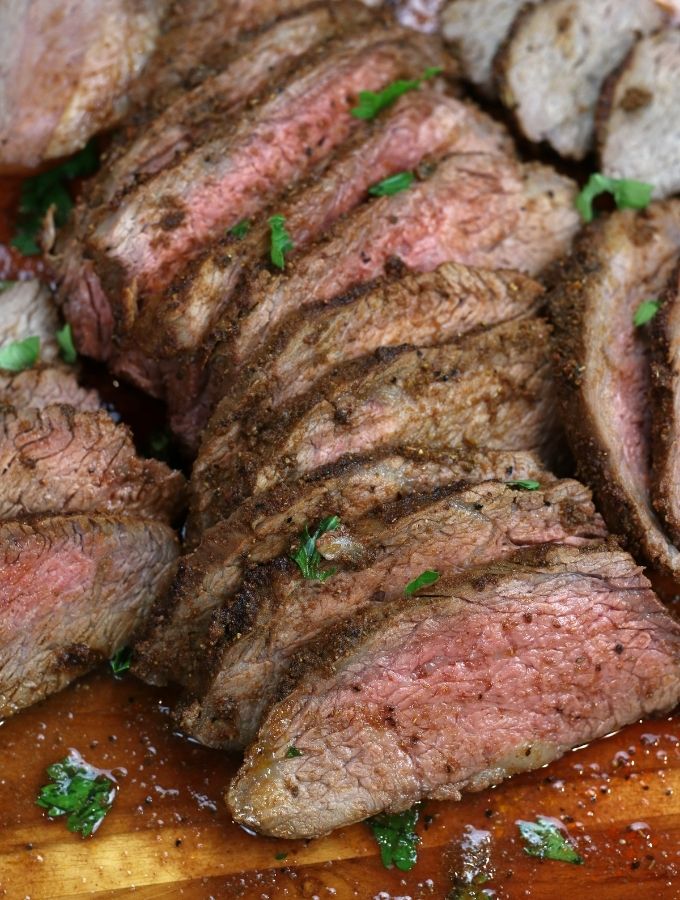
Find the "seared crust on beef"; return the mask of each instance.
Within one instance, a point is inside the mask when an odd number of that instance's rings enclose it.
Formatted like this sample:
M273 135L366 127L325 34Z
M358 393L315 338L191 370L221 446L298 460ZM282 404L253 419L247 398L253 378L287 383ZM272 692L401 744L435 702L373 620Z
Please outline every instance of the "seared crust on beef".
M597 113L597 140L602 171L609 177L634 179L654 185L654 197L664 197L680 191L680 132L677 122L677 115L680 108L680 29L667 28L638 40L622 64L608 79L600 98Z
M655 0L634 0L624 3L613 0L545 0L535 5L526 5L518 16L495 61L501 99L512 112L520 130L533 142L546 141L562 155L581 160L590 149L594 138L594 117L600 89L610 71L620 63L634 42L637 33L648 33L662 26L667 18Z
M41 409L0 406L0 519L18 518L30 514L92 512L174 521L184 505L186 487L183 475L155 459L144 460L137 456L129 429L125 425L115 423L105 411L79 411L67 405L48 405Z
M57 366L38 365L16 373L0 369L0 403L20 408L27 407L41 408L53 404L67 404L78 410L96 412L102 405L96 391L79 386L73 368L61 365Z
M651 495L653 504L663 521L673 542L680 548L680 275L680 262L671 275L663 297L661 307L652 323L652 433L655 438L651 441L652 463Z
M463 790L480 790L516 772L542 766L574 746L596 738L652 712L669 710L680 700L680 628L655 597L646 579L629 555L607 544L592 548L542 547L450 579L446 577L413 597L355 616L345 625L322 636L313 650L307 647L289 686L295 690L270 710L226 798L235 820L264 833L289 838L313 837L387 809L395 813L424 798L457 799Z
M537 491L518 491L498 481L481 484L441 488L429 495L413 495L383 507L316 542L317 549L338 571L324 583L303 579L295 563L283 559L247 574L240 590L221 609L210 629L213 663L208 680L195 701L186 705L180 720L182 729L209 746L239 748L251 741L264 711L275 696L292 654L321 631L363 609L403 597L404 587L426 569L451 572L508 556L519 547L549 541L580 543L605 536L604 524L594 508L589 490L574 481L550 481Z
M128 643L144 620L153 602L167 590L174 573L178 547L173 530L160 523L117 517L93 516L56 516L0 524L0 715L4 718L58 690Z
M266 490L277 482L330 463L347 453L365 452L400 444L420 443L438 451L463 446L548 452L554 441L553 399L548 347L549 329L543 320L531 319L501 324L489 330L440 347L419 349L406 346L379 350L373 355L341 366L322 383L279 410L273 421L268 411L253 410L247 431L225 435L212 446L210 457L201 455L194 468L199 485L220 493L225 512L250 494Z
M435 453L415 446L353 457L346 457L243 502L229 517L214 524L220 513L212 505L203 511L201 522L201 541L195 551L183 557L170 595L155 610L143 639L136 647L135 672L151 683L174 681L196 690L205 668L208 628L213 612L235 594L246 566L267 562L288 551L303 528L335 513L346 523L395 500L461 481L478 482L489 480L529 479L552 480L531 453L495 451ZM195 520L187 536L196 539L199 523Z
M640 303L659 294L680 249L680 200L656 202L643 212L618 211L585 231L571 259L563 265L562 279L551 297L550 307L554 326L554 358L565 430L575 457L579 476L592 487L599 508L612 531L623 535L630 552L642 554L652 565L671 573L680 572L680 553L664 533L649 500L649 434L648 361L642 337L635 330L632 316Z

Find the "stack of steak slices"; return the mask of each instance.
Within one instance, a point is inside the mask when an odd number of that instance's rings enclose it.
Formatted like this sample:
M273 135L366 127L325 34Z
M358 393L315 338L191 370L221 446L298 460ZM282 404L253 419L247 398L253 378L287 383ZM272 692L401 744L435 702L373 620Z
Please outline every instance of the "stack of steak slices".
M20 371L0 370L0 546L0 716L7 716L57 690L124 647L143 624L153 603L167 591L175 571L178 549L171 525L183 508L186 490L183 476L157 460L138 457L128 429L111 418L94 391L82 388L77 382L77 367L59 362L55 338L58 319L48 291L29 281L9 288L0 323L0 345L31 338L40 340L40 364Z

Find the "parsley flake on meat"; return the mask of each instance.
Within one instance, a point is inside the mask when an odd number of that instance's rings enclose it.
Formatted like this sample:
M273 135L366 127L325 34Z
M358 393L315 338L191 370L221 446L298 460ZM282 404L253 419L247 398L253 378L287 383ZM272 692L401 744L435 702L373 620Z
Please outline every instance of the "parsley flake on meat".
M85 762L78 753L72 750L65 759L46 768L51 782L40 789L36 804L47 810L47 817L54 818L65 815L68 830L72 832L80 832L83 837L88 837L96 831L111 808L116 795L116 787L113 781L101 771Z
M384 866L389 868L393 866L402 871L410 871L417 862L417 846L421 841L415 831L415 827L419 816L419 808L417 804L410 809L397 814L381 814L366 820L380 848L381 859Z
M646 324L654 318L660 307L660 304L658 300L651 299L645 301L639 305L634 314L633 319L633 323L636 328Z
M511 480L505 482L506 485L515 490L519 490L534 491L540 489L540 482L533 480Z
M41 251L38 242L44 219L50 207L54 207L54 223L57 228L64 225L72 208L73 204L67 185L70 180L92 174L98 168L98 154L92 141L78 153L57 167L25 180L22 185L19 209L19 228L12 241L12 245L25 255L38 255Z
M285 758L296 758L302 756L303 754L301 750L294 746L289 746L286 751Z
M119 677L130 670L132 659L132 651L130 647L125 646L117 651L109 661L111 670L114 676Z
M437 571L431 570L426 570L406 585L404 589L404 594L407 596L411 596L422 587L432 584L439 580L440 575Z
M611 193L618 208L644 209L650 202L653 190L653 185L629 179L617 179L609 178L599 173L594 173L590 177L586 185L579 194L576 200L576 206L584 222L591 222L595 215L593 208L593 202L596 197L604 193Z
M374 196L391 196L409 188L414 180L414 176L411 172L405 171L388 177L372 186L368 189L368 193Z
M0 369L3 369L14 372L19 372L32 367L38 361L40 350L40 340L39 336L32 336L23 340L10 343L0 348Z
M269 218L269 224L271 232L271 248L270 257L273 264L278 268L283 270L285 266L285 254L289 252L294 248L294 244L285 227L285 217L282 215L275 215Z
M560 861L581 865L584 861L556 822L546 817L538 816L536 823L518 819L516 823L525 842L524 850L528 855L540 858Z
M321 569L323 558L316 548L316 542L321 535L327 532L336 530L340 524L339 516L331 516L322 520L311 534L306 525L300 536L298 549L291 554L291 558L298 564L304 578L323 581L337 573L337 567L326 570Z
M75 364L77 357L77 353L73 341L72 332L70 324L66 323L63 327L57 331L55 336L59 347L62 359L68 364Z
M235 237L241 241L248 233L251 227L251 223L248 219L244 219L233 226L228 230L228 234Z
M397 80L386 86L383 90L378 92L370 91L361 91L358 96L358 104L350 110L351 115L357 118L368 120L373 118L384 109L392 104L401 96L406 93L419 88L423 82L429 80L442 72L442 67L427 67L421 78L410 80Z

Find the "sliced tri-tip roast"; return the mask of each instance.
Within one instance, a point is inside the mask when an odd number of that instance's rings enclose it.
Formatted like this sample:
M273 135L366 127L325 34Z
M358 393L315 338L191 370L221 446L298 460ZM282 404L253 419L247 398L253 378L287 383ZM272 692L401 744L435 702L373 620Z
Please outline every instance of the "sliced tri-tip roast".
M571 443L579 475L592 487L598 506L613 533L623 533L630 551L644 556L649 563L669 573L680 574L680 552L664 532L650 501L650 363L644 339L634 324L634 313L643 302L658 297L680 252L680 200L656 201L644 212L618 211L590 227L578 242L573 257L564 264L562 281L558 284L550 304L555 327L554 340L556 370L566 435Z
M666 28L654 34L641 38L629 53L621 67L609 78L603 90L597 113L597 139L602 171L609 177L634 179L654 185L654 197L663 197L680 192L680 154L678 150L677 112L680 107L680 28Z
M29 514L89 512L116 514L173 522L185 504L185 480L181 473L154 459L143 459L137 456L129 429L125 425L115 423L106 411L83 411L64 404L45 406L41 409L0 405L0 519L18 518Z
M197 691L205 671L209 626L214 612L233 597L240 585L244 571L251 565L267 562L288 551L305 527L336 514L345 524L396 500L460 482L475 483L490 480L552 480L535 456L527 452L481 451L440 452L413 446L359 456L345 457L333 464L281 484L242 503L231 515L214 524L211 507L204 509L200 543L194 552L182 557L172 591L153 612L142 640L136 646L135 673L153 684L178 683Z
M533 142L546 141L561 154L569 158L582 159L592 147L595 129L595 113L600 91L607 75L621 63L638 35L649 33L663 26L668 18L661 5L653 0L545 0L536 4L527 4L520 13L495 61L501 99L512 112L521 131Z
M374 354L341 366L319 384L277 411L273 419L267 409L261 414L254 408L249 428L235 435L228 433L213 442L209 430L210 454L201 454L195 466L192 486L196 497L214 493L212 502L227 515L243 498L267 490L278 482L332 463L347 453L361 453L397 445L415 443L439 451L462 447L536 451L548 460L555 443L555 415L550 359L548 326L543 320L522 318L435 348L394 347L379 350Z
M240 371L236 380L218 403L213 416L213 434L216 420L228 423L229 428L249 428L253 406L275 413L279 408L322 381L337 365L373 352L381 347L396 346L406 342L422 347L444 343L469 332L535 313L543 299L543 289L536 281L515 271L481 269L450 263L424 274L410 273L396 260L381 279L361 285L326 303L320 303L287 316L269 341Z
M224 605L211 627L212 666L199 698L186 704L179 717L182 729L209 746L241 748L253 739L264 712L272 702L293 655L325 629L358 612L403 597L405 586L426 570L454 572L506 557L521 547L552 541L577 544L605 537L605 526L594 508L589 490L573 480L548 482L542 489L527 491L496 481L462 487L441 488L429 496L417 495L378 510L340 530L326 533L315 544L324 560L323 570L338 570L326 581L304 580L296 564L285 556L270 565L251 570L231 602Z
M10 282L3 290L0 284L0 346L31 337L38 337L40 341L40 360L44 363L55 362L59 357L59 349L55 336L60 326L57 308L52 299L49 289L38 280Z
M102 406L101 401L96 391L80 386L73 369L64 365L38 365L16 373L0 369L0 403L12 406L41 408L54 404L67 404L78 410L95 412Z
M56 516L0 524L0 717L6 717L60 689L126 645L143 622L153 602L167 590L174 573L178 549L174 532L159 522L145 522L121 517Z
M653 505L662 519L675 546L680 548L680 252L678 253L679 264L672 273L662 299L661 307L652 323L652 364L651 368L652 408L651 447L652 463L651 493Z
M646 578L630 556L613 545L593 547L541 546L458 577L445 577L416 596L378 606L325 633L314 648L305 648L294 663L282 701L271 709L228 792L228 803L235 820L262 833L289 838L314 837L384 810L398 812L423 799L458 799L465 790L480 790L512 774L540 767L573 747L600 737L644 716L672 709L680 699L680 628L655 597Z

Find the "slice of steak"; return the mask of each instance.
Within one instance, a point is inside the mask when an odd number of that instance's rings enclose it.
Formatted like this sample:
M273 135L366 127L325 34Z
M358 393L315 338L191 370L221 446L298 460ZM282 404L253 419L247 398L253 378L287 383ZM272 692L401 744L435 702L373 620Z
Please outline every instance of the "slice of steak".
M225 116L231 116L250 99L256 97L272 84L282 79L287 69L312 49L337 33L360 24L369 25L372 15L362 4L346 0L332 5L317 5L300 11L250 35L246 34L228 55L220 70L180 96L148 123L144 122L132 143L120 143L122 149L114 159L108 159L100 190L96 195L98 202L110 201L140 180L165 168L178 156L204 140L207 132L223 129Z
M500 482L442 489L425 499L416 495L350 525L340 537L351 550L352 564L339 559L338 572L324 582L304 579L295 563L286 558L248 573L239 592L219 613L211 628L213 666L201 697L187 704L179 716L182 729L209 746L239 748L253 740L264 713L273 700L292 656L325 629L360 611L403 597L405 587L425 570L455 572L509 556L520 547L548 542L580 543L605 537L606 530L592 503L590 491L575 481L553 481L536 491L517 490ZM317 541L316 547L324 558L336 558L322 542L337 535L333 532Z
M199 485L220 483L225 511L234 507L242 498L266 490L281 480L296 476L333 462L346 453L362 453L396 445L415 443L439 451L465 446L515 450L526 449L548 454L555 438L554 400L549 355L549 328L542 320L534 319L509 322L445 346L423 349L406 346L381 350L372 356L341 366L321 384L278 411L275 419L254 409L248 430L207 443L194 468Z
M307 173L347 137L358 120L349 114L361 90L378 90L401 75L420 76L426 67L444 62L436 42L381 25L332 44L301 72L293 74L283 88L240 117L238 124L184 156L178 166L163 170L129 195L99 223L86 242L97 260L110 296L119 288L160 286L188 253L199 247L201 243L260 211L270 200Z
M53 301L49 289L37 280L10 282L6 288L0 290L0 346L31 337L40 337L40 358L43 363L53 362L59 358L59 349L55 336L60 324L56 306Z
M64 513L91 512L117 514L156 519L171 523L185 506L186 490L184 477L160 461L137 456L129 429L124 425L115 423L106 411L85 412L66 405L50 405L41 409L0 406L0 500L0 519L19 518L28 514L42 514L57 510Z
M178 547L174 533L164 524L120 517L55 516L0 524L0 715L4 718L58 690L127 644L144 619L155 599L167 590L175 568Z
M653 320L652 331L653 336L651 377L652 393L652 433L655 437L651 442L652 468L651 490L652 502L676 547L680 546L680 264L671 275L660 310Z
M449 42L460 61L464 77L490 97L496 92L493 74L493 61L499 47L506 37L516 16L525 5L532 5L538 0L472 0L452 0L442 10L441 27L442 35Z
M663 25L668 17L654 0L636 0L622 4L616 0L545 0L540 3L525 7L519 15L495 61L501 99L512 112L521 131L533 142L546 141L563 156L581 160L592 148L595 126L595 111L600 91L607 75L622 62L638 33L650 33Z
M54 404L67 404L78 410L94 412L101 408L101 402L97 392L80 386L72 369L61 365L47 366L43 364L18 372L12 372L0 369L0 403L20 408L27 407L41 408Z
M364 456L348 457L245 501L231 515L203 532L197 549L182 558L171 594L154 612L143 641L137 644L135 672L147 681L158 684L173 681L196 690L205 665L208 631L213 612L235 594L246 566L269 561L288 551L304 527L335 513L347 524L372 510L405 497L461 481L477 482L494 479L551 480L532 453L493 451L454 453L435 453L418 448L399 449ZM203 512L204 525L217 515L216 504Z
M609 177L634 179L654 185L654 196L661 197L680 192L680 159L677 130L668 124L674 122L680 105L680 29L666 28L637 42L618 71L612 75L605 86L599 103L597 136L602 170Z
M639 553L651 564L668 572L680 573L680 553L664 533L651 505L649 494L650 439L649 362L643 338L633 325L633 315L641 303L660 294L680 249L680 200L656 201L645 212L618 211L585 231L572 258L563 266L563 278L551 299L551 311L555 326L554 349L560 399L566 430L580 476L592 487L599 507L612 532L623 532L630 552Z
M293 692L271 709L226 798L235 820L263 833L290 838L313 837L387 809L396 813L423 799L459 799L463 791L484 789L510 775L543 766L576 745L584 744L651 713L669 711L680 699L680 628L660 603L631 557L610 543L594 547L543 546L519 553L511 562L497 562L457 577L446 577L412 597L357 616L300 654L287 685Z
M444 265L429 273L412 274L398 263L388 268L387 277L357 287L327 303L321 303L288 315L266 345L240 371L238 377L217 405L213 420L224 422L227 430L250 427L253 406L270 414L320 382L338 365L373 352L382 347L399 345L407 341L422 347L445 343L471 331L535 313L542 300L543 289L537 282L515 271L478 269L452 263ZM213 425L212 440L221 440Z
M248 308L237 323L230 323L233 335L226 335L215 363L231 375L267 338L287 313L309 303L326 301L360 283L381 276L388 261L395 256L414 271L429 271L448 261L489 268L510 267L534 274L567 250L579 225L574 207L575 183L538 164L525 165L505 156L471 153L452 155L440 163L430 177L395 195L379 198L340 223L330 235L289 266L283 276L264 271L246 288L246 296L239 300Z

